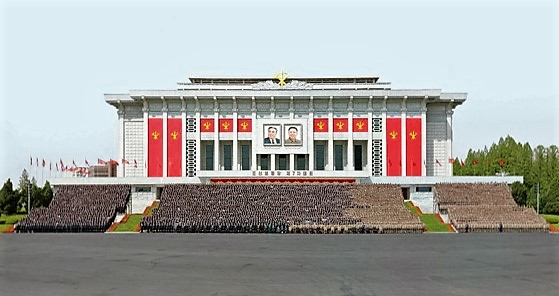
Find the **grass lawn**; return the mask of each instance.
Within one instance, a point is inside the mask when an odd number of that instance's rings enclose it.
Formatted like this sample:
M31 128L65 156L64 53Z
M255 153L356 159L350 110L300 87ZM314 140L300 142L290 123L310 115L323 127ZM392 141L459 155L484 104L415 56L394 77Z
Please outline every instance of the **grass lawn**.
M557 227L559 228L559 215L555 215L543 214L541 215L548 223L553 224Z
M410 202L405 202L406 207L414 214L419 216L421 220L428 232L450 232L450 231L446 225L440 222L437 218L435 214L419 214L419 212L416 207L412 207L412 203Z
M0 221L2 221L5 223L0 224L0 233L8 229L14 224L27 215L25 214L15 214L11 215L1 215L0 217Z
M135 230L137 225L139 225L143 216L142 214L133 214L128 217L127 221L123 224L119 224L117 227L114 231L117 232L134 232Z

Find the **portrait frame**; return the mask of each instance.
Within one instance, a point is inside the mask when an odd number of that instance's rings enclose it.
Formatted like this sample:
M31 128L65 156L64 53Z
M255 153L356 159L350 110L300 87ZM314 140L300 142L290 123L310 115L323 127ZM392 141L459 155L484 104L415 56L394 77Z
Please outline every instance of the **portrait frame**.
M285 146L302 146L303 144L303 125L301 124L285 124L284 127L284 135L283 142ZM294 130L295 134L295 138L293 140L291 137L293 133Z
M281 146L282 142L282 126L279 124L264 124L263 127L263 142L264 146ZM271 129L275 129L276 131L276 135L275 140L276 138L276 143L271 143L271 139L270 141L268 130Z

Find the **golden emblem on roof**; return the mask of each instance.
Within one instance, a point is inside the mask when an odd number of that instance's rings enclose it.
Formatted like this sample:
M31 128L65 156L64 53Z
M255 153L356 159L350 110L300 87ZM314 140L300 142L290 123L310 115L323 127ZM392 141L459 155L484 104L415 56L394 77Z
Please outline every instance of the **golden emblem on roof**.
M275 78L279 80L279 85L281 86L285 86L286 84L285 80L288 78L288 73L287 73L282 70L281 72L275 74L274 77Z

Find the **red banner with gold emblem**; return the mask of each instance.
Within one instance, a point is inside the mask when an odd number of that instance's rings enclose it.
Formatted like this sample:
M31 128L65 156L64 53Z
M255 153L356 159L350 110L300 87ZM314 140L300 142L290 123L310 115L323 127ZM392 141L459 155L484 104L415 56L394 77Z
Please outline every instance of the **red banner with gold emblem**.
M421 118L407 118L406 121L406 176L422 176L422 152L421 145L422 141L421 126Z
M368 130L368 119L366 118L353 118L353 132L367 132Z
M314 132L328 132L328 118L314 118L313 124L314 128Z
M401 140L402 142L401 129L401 118L387 118L386 125L386 136L387 158L387 176L402 176L402 162L401 164L402 157Z
M219 131L220 133L233 132L233 119L219 119Z
M172 177L180 177L182 174L182 118L168 118L167 123L167 176Z
M346 118L334 118L333 123L333 131L336 132L348 132L348 119Z
M200 132L214 132L214 119L212 118L204 118L200 119Z
M163 173L163 122L162 118L148 118L148 135L147 133L148 140L148 177L162 177Z
M238 119L237 120L237 131L240 132L252 132L252 119L250 118L240 118Z

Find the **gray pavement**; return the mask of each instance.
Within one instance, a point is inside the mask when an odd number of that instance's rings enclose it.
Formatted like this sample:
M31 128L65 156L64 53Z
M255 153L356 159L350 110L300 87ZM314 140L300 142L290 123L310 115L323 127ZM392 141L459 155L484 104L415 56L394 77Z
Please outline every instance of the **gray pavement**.
M253 234L0 234L0 295L256 295L558 295L559 285L559 235L549 234L493 234L356 235L275 235Z

